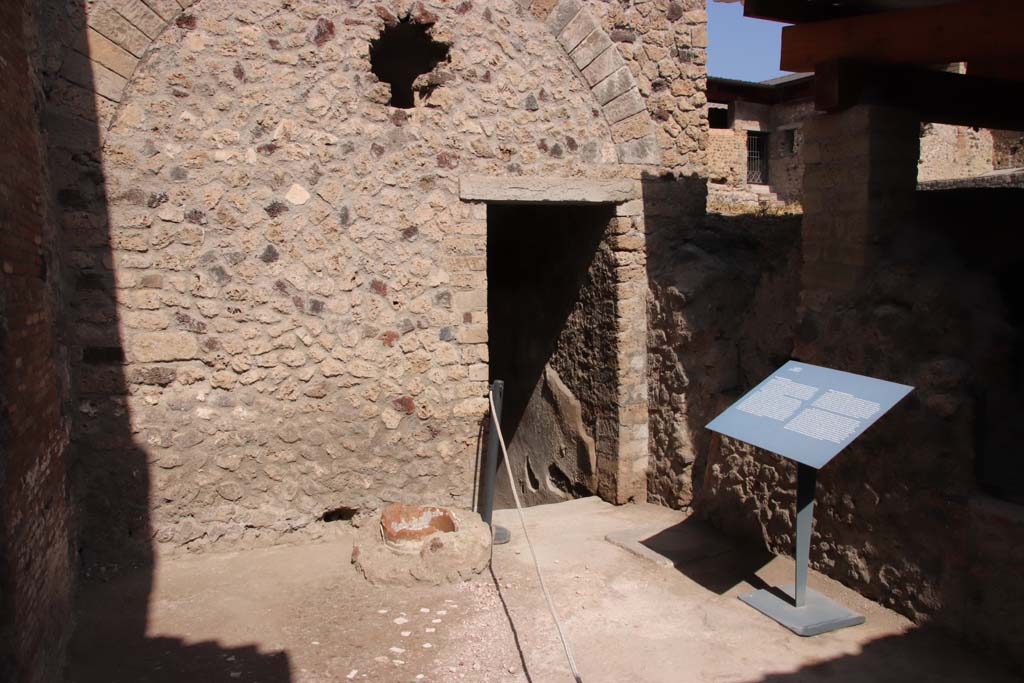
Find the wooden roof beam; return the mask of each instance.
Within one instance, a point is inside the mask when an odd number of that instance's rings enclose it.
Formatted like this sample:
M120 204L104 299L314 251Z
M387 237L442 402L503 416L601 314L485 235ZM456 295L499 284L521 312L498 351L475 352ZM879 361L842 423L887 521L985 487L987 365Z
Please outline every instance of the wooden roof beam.
M999 129L1024 131L1024 83L997 79L902 66L868 64L846 60L838 60L819 65L815 78L815 106L820 111L835 112L860 104L872 104L904 108L915 112L922 121Z
M966 0L951 4L915 9L883 12L785 27L783 31L781 70L810 73L819 64L839 59L854 59L879 63L929 65L976 60L994 60L1024 55L1024 42L1021 38L1021 29L1024 24L1024 3L1019 0Z
M791 23L815 22L835 18L838 12L843 12L824 3L813 0L744 0L744 17Z

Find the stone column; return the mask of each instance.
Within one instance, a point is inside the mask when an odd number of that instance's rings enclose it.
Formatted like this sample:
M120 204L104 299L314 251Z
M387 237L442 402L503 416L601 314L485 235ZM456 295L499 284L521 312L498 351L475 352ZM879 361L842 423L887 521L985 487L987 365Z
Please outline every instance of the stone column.
M614 466L614 481L609 480L607 472L602 472L598 493L605 499L618 504L629 502L647 502L648 439L647 342L646 294L647 290L643 202L639 199L617 205L609 232L610 242L614 253L616 282L616 323L618 379L618 459Z
M885 243L912 219L919 153L919 120L908 111L876 106L862 105L841 112L812 118L803 125L804 143L802 151L804 164L802 241L803 259L801 306L805 309L822 310L834 296L849 292L862 283Z

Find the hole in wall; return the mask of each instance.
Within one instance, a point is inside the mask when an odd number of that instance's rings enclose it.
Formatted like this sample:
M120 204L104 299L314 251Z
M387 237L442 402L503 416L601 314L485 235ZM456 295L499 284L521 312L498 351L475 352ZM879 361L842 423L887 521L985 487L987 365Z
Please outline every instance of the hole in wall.
M415 22L407 15L383 29L379 38L370 42L370 60L372 70L379 80L391 85L391 98L388 105L399 108L411 108L415 107L414 83L418 76L431 72L442 62L448 61L450 44L433 40L430 31L434 24ZM426 87L420 97L428 95L429 91Z
M358 514L358 509L342 506L327 511L321 516L321 520L325 522L350 521Z
M83 362L90 364L109 364L120 363L124 361L124 353L122 347L83 347Z

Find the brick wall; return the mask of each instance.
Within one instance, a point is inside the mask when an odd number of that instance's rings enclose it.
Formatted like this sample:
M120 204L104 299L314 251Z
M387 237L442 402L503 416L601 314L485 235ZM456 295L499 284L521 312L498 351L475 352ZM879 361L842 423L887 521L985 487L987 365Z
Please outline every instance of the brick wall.
M35 107L37 88L28 56L34 49L24 0L11 0L0 5L0 123L6 142L0 148L0 387L0 679L29 683L60 680L63 653L69 630L73 570L69 543L71 518L67 482L68 429L64 416L64 367L56 335L56 300L59 266L53 255L54 234L47 207L48 194L43 145Z

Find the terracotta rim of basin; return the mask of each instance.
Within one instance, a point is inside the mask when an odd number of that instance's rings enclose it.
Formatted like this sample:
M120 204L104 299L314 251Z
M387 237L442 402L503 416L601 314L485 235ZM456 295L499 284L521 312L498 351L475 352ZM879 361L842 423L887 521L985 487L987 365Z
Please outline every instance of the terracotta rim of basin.
M397 503L388 506L381 512L380 523L382 537L386 544L397 549L413 551L418 551L424 540L437 533L450 533L458 530L457 518L447 508L425 505L409 505Z

